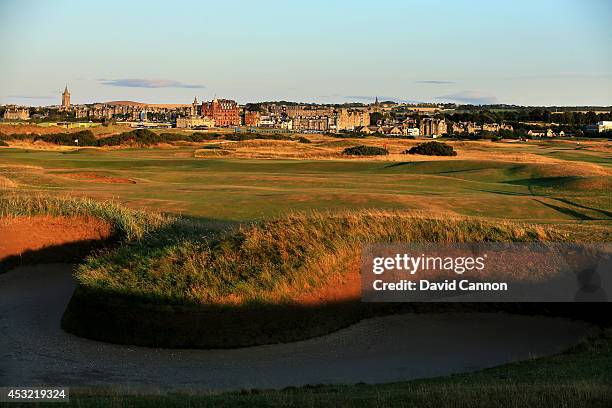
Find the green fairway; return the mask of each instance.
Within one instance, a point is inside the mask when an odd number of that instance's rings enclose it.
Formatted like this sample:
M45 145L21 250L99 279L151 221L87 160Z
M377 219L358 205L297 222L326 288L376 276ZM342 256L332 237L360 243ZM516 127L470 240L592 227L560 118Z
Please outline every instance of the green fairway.
M484 160L421 161L415 162L216 159L193 158L193 148L184 147L175 149L143 149L55 151L0 149L0 174L18 185L17 190L55 192L117 199L130 205L221 220L247 220L272 217L291 211L374 208L383 209L408 209L549 223L575 223L607 224L611 219L610 176L585 173L581 168L582 162L567 162L571 167L566 169L549 163L524 163ZM113 182L111 178L126 179L124 183Z

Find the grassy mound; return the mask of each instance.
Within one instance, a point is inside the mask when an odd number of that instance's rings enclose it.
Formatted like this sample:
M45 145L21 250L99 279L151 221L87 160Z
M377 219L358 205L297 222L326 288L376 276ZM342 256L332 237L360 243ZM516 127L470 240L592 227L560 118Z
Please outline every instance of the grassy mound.
M347 272L346 268L359 258L360 244L364 242L421 242L525 241L561 239L561 234L534 226L523 226L507 223L490 223L476 220L430 218L402 213L362 211L336 214L293 215L273 221L245 226L210 241L186 237L176 241L153 236L144 241L130 243L108 252L91 258L79 268L77 275L79 285L63 319L63 327L76 334L106 341L153 346L176 347L235 347L297 340L323 334L346 326L368 316L404 310L408 305L364 304L357 298L311 304L298 302L300 295L324 287L329 280Z
M371 242L425 242L532 241L564 240L564 234L537 226L459 218L434 218L412 213L373 211L361 211L330 214L297 214L270 221L246 225L224 233L211 232L211 227L203 222L129 210L115 203L102 203L87 199L11 196L0 199L0 217L31 215L93 216L108 221L118 239L119 244L90 256L77 270L78 285L62 320L62 328L77 335L110 342L164 347L223 348L299 340L331 332L367 317L404 311L504 310L531 313L548 313L547 309L522 305L454 304L386 304L360 303L359 296L304 303L302 296L330 288L330 280L341 279L357 267L361 243ZM572 304L572 310L583 310Z
M474 220L429 218L390 212L361 212L332 215L316 214L310 215L293 215L280 219L240 228L213 242L187 240L156 249L153 254L129 246L88 261L79 270L77 277L81 284L93 289L130 294L142 299L176 303L246 303L256 301L289 301L296 292L309 288L320 287L335 268L336 260L357 256L359 244L369 242L457 242L549 240L557 234L536 226L521 226L509 223L489 223Z

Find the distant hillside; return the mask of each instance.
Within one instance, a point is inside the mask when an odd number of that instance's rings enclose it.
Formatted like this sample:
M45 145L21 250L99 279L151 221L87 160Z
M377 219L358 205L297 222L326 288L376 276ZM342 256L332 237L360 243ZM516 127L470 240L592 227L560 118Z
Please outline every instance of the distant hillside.
M146 106L149 104L139 102L131 101L109 101L103 103L110 105L131 106Z
M109 101L104 103L108 105L131 106L145 106L163 108L175 108L182 107L191 106L191 104L153 104L131 101Z

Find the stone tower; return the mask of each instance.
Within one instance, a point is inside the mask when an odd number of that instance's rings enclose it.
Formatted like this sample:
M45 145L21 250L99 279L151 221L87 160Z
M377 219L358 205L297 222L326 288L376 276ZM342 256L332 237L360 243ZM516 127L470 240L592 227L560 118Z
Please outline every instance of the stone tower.
M194 102L193 100L191 111L191 115L194 116L198 115L198 102L197 97L198 96L194 97Z
M373 104L371 110L372 108L373 112L379 112L380 108L380 104L377 95Z
M70 94L67 88L67 84L62 94L62 102L61 106L62 110L69 110L70 108Z

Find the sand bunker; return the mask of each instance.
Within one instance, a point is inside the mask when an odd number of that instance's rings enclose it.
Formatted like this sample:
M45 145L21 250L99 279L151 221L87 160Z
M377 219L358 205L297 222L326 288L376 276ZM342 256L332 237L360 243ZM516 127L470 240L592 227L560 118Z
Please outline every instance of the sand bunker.
M33 217L9 217L0 219L0 261L10 257L19 256L27 252L37 251L49 247L58 247L63 245L87 241L95 241L108 239L113 231L109 224L96 218L88 217L69 217L35 216Z
M116 386L129 383L130 389L158 389L170 391L193 390L239 390L245 388L279 388L312 384L380 383L439 376L472 371L518 360L555 354L578 342L582 337L593 332L591 326L581 322L554 318L519 316L495 313L473 313L416 315L408 314L369 319L329 335L298 342L229 350L168 350L98 343L67 334L60 329L60 320L75 286L70 265L55 264L23 267L0 276L0 311L9 330L0 337L0 350L5 351L0 376L0 385L18 384L28 386L39 384L83 386Z

